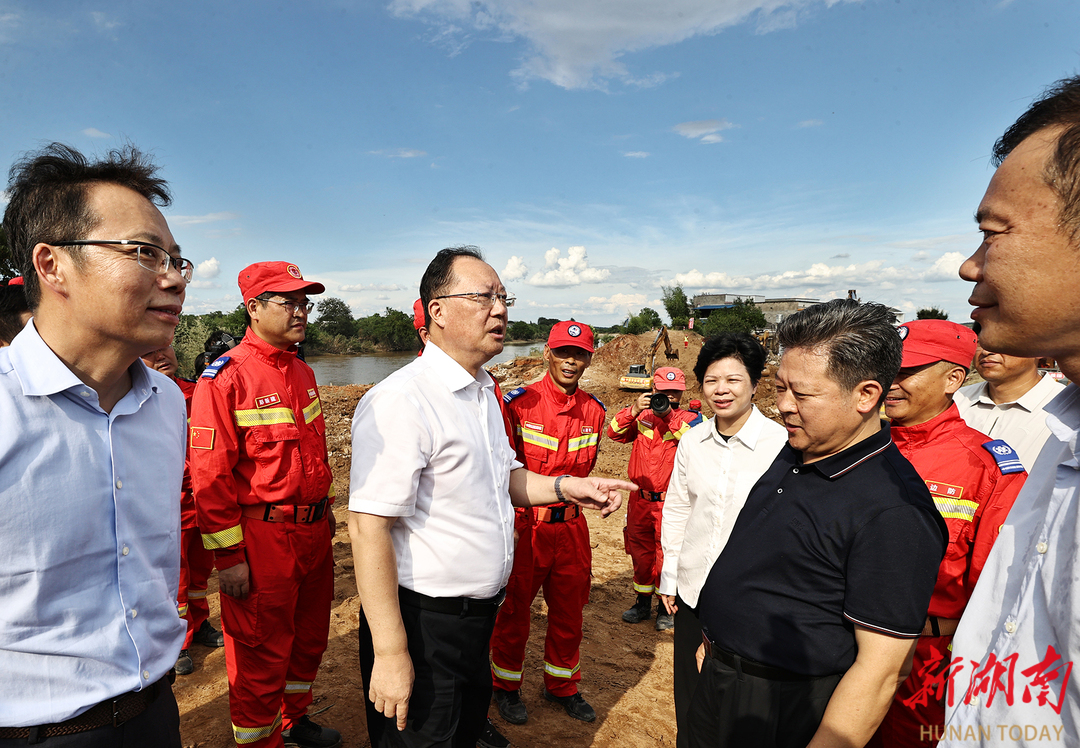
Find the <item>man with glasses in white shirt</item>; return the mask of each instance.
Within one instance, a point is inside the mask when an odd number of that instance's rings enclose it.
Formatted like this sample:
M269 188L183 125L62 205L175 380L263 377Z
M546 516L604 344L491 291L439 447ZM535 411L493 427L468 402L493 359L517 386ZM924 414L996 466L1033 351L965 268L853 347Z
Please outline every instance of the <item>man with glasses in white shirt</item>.
M171 688L172 670L184 639L185 625L175 612L179 566L180 496L186 429L184 396L168 378L145 367L139 356L171 343L192 272L158 207L171 203L167 184L156 176L157 167L131 146L92 163L74 149L54 143L14 165L3 223L11 249L23 273L27 301L35 316L0 354L0 569L0 747L40 743L61 747L114 745L180 748L179 713Z
M568 501L609 514L621 504L620 490L631 490L632 484L616 480L540 475L528 472L515 459L495 392L495 383L482 365L502 351L509 308L512 304L498 276L474 247L443 249L429 265L419 286L429 338L423 355L378 384L362 398L353 419L349 526L362 609L360 619L360 659L365 691L369 734L373 747L446 745L473 748L484 729L493 687L488 662L488 643L514 559L514 507Z

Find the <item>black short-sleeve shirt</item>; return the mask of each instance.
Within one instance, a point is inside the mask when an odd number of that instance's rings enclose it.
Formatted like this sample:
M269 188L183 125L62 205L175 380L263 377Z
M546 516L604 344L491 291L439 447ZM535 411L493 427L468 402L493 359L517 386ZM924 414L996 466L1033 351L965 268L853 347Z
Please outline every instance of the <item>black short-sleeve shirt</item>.
M947 529L922 479L891 441L888 426L883 423L881 431L837 454L805 466L800 453L786 445L750 493L724 549L711 570L700 596L699 613L706 636L721 648L769 665L813 677L845 672L855 660L854 623L897 637L916 637L922 629L941 560L947 546Z

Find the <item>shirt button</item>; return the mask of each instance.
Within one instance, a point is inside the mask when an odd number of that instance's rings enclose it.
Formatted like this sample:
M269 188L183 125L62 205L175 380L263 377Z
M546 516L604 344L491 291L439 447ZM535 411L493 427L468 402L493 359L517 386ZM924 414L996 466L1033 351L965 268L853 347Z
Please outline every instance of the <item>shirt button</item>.
M144 670L142 674L144 679L149 679L150 675L149 671L145 670Z
M138 614L136 609L132 609L131 613L131 617L133 618L137 617L137 613Z
M782 494L783 493L783 489L782 488L778 488L777 491L778 494Z
M792 472L796 474L800 473L799 472L799 469L796 467L794 467Z
M1015 622L1010 620L1005 623L1004 627L1007 633L1012 634L1016 632L1017 626Z
M121 489L122 487L122 481L119 479L118 479L115 484L117 489Z
M84 390L80 392L80 395L84 397L90 397L90 392Z
M1048 544L1045 542L1040 542L1036 545L1036 549L1039 554L1045 554L1048 549Z
M129 548L125 545L122 549L122 555L126 557L129 553Z
M968 699L968 704L976 708L979 704L979 696L973 696Z

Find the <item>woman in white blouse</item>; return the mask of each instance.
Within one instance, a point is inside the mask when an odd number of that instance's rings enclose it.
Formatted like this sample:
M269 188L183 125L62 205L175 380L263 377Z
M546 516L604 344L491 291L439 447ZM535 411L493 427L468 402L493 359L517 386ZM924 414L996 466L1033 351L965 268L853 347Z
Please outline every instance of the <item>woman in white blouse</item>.
M667 611L675 614L674 669L674 692L677 724L683 722L698 678L695 653L701 642L701 630L696 611L699 593L713 564L727 542L730 532L751 488L771 464L788 437L783 427L765 417L751 402L766 361L766 353L758 341L746 333L724 333L705 341L693 370L714 417L691 429L680 441L663 512L661 540L664 556L659 592ZM679 730L677 746L687 745L684 733Z

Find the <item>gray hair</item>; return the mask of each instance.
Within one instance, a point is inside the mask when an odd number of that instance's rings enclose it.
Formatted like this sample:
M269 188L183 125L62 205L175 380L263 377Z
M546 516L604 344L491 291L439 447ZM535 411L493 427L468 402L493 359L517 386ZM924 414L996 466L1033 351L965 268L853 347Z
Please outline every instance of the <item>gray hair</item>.
M900 368L902 357L902 341L894 325L894 316L885 306L875 303L862 303L847 299L838 299L809 307L784 319L777 328L778 341L784 349L797 348L810 349L824 346L827 352L827 375L847 391L853 391L862 381L875 380L882 386L884 399Z

